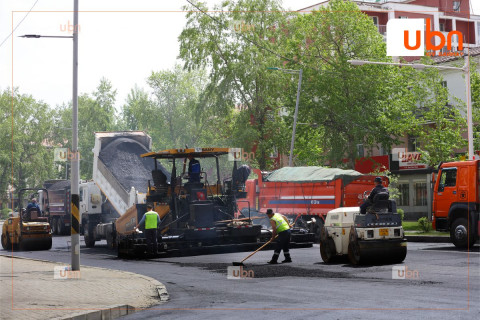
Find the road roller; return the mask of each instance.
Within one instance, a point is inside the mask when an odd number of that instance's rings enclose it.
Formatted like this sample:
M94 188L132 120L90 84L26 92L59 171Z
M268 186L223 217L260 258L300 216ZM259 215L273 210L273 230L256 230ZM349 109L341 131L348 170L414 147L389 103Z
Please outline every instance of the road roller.
M3 224L1 239L2 247L6 250L49 250L52 246L52 237L51 230L46 213L49 209L48 192L46 189L37 189L25 188L20 190L18 194L19 210L11 215ZM32 205L25 206L28 199Z
M357 265L362 264L392 264L404 262L407 252L407 244L402 226L401 216L396 211L395 201L388 199L386 204L379 206L374 205L368 210L366 214L360 214L360 207L343 207L328 211L324 226L321 231L320 240L320 252L322 259L325 263L331 263L341 259L341 257L347 257L351 264Z

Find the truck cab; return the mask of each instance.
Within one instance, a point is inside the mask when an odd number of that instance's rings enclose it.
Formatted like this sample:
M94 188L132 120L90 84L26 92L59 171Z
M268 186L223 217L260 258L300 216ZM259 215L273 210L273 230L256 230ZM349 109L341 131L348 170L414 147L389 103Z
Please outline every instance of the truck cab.
M461 248L467 248L472 246L479 237L480 185L480 160L468 161L441 163L439 167L439 171L435 183L433 196L432 215L433 219L432 223L435 230L440 231L449 231L451 240L454 245Z

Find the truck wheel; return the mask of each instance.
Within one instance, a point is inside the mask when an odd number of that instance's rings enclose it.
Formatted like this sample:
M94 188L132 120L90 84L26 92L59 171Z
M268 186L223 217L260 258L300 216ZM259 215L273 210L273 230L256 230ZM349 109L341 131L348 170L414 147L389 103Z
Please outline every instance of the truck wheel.
M113 234L109 233L108 233L106 237L107 244L107 248L111 250L113 250L115 247L114 238Z
M57 229L58 235L63 235L64 233L64 228L65 230L63 223L62 218L59 217L56 221L57 223Z
M462 217L455 219L451 226L450 231L450 238L452 242L456 247L463 248L471 247L475 244L475 239L473 230L472 226L474 225L470 224L470 230L468 230L468 224L467 219Z
M93 232L93 228L87 223L85 227L84 239L86 246L86 247L90 248L94 247L95 243L95 236Z
M55 217L51 219L50 223L52 231L52 234L57 235L58 235L57 223L57 219Z
M7 250L11 250L12 249L9 237L7 233L2 233L1 240L1 242L3 249Z

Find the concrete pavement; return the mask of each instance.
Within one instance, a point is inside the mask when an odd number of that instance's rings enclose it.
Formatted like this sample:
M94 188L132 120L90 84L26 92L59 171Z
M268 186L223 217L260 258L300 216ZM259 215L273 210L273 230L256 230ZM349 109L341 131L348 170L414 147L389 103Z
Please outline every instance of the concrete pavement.
M130 314L137 310L157 305L168 299L168 294L163 284L149 277L129 272L82 266L79 273L59 271L66 264L14 257L0 256L0 282L1 290L0 299L1 319L113 319L123 315Z

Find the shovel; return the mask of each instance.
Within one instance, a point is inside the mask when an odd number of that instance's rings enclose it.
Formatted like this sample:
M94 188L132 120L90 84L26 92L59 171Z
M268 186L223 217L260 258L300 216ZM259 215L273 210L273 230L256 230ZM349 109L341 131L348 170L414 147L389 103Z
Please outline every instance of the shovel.
M259 251L265 247L275 239L279 236L278 235L274 237L276 238L271 239L256 250L252 253L250 254L240 262L232 262L233 266L244 266L243 262L245 261Z

